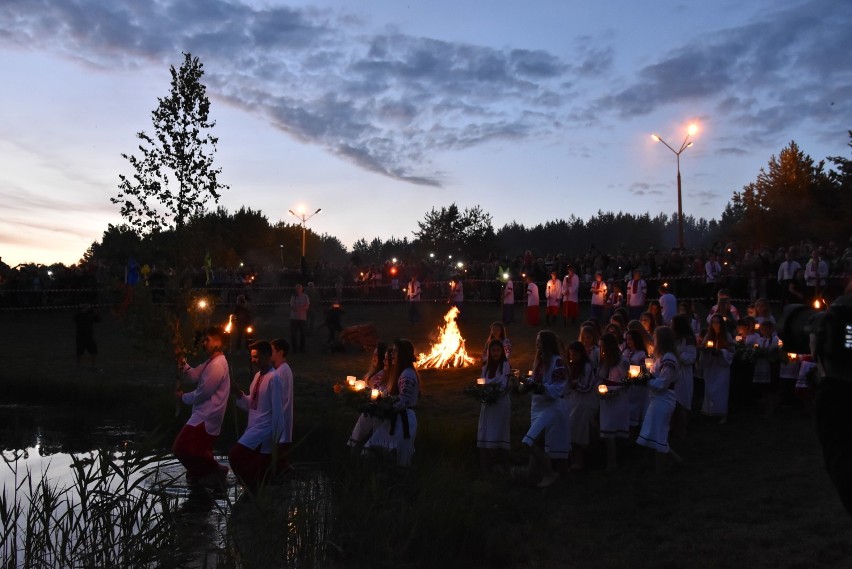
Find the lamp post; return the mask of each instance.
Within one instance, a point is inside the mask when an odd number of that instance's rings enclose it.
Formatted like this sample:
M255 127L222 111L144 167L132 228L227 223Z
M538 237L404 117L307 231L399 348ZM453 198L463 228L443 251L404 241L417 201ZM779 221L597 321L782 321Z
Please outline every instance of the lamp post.
M682 199L680 164L680 155L688 148L693 146L693 142L689 140L690 136L694 135L697 130L697 126L693 124L688 127L687 134L683 142L678 150L676 150L666 142L657 134L651 134L654 140L662 143L676 155L677 163L677 189L678 211L678 246L681 251L684 249L684 235L683 222Z
M322 208L319 208L313 213L307 216L304 212L304 208L300 207L298 215L292 209L288 210L290 214L299 219L302 227L302 239L301 256L303 268L304 268L306 249L306 222L315 215L321 212Z

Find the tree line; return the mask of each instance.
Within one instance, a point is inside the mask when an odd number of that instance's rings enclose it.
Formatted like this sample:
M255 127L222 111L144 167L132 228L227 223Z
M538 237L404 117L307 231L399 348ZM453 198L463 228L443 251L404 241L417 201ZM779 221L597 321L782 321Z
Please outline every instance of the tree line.
M122 154L134 173L119 176L118 194L110 200L120 206L125 224L107 227L102 239L87 250L82 261L122 265L130 255L171 266L192 266L210 258L215 266L234 267L241 263L299 267L301 227L295 224L271 224L263 213L243 207L233 214L222 208L208 209L228 188L217 180L222 171L213 164L218 138L211 134L216 122L209 120L210 105L203 82L203 63L187 52L179 69L171 66L171 89L152 112L153 134L138 132L138 155ZM358 240L350 251L334 236L308 233L308 248L314 261L363 264L382 263L392 258L461 257L471 260L517 257L529 250L536 256L563 253L574 254L592 249L612 252L670 248L677 240L677 215L602 211L586 220L573 216L528 226L513 221L495 230L490 213L477 206L461 210L455 203L427 211L410 236ZM848 219L852 213L852 161L845 157L830 157L817 163L792 141L759 172L756 180L733 194L719 220L684 217L685 240L691 250L709 249L717 242L736 241L745 247L789 245L804 240L845 242L849 238Z

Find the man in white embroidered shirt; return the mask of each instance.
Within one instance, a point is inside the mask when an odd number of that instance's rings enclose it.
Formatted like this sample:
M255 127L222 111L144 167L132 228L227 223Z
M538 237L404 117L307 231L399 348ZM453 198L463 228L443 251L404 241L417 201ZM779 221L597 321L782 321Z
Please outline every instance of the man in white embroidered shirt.
M175 391L175 398L187 405L192 405L192 413L189 420L176 437L173 446L173 454L186 468L188 481L219 490L224 490L228 467L220 464L213 457L213 446L220 433L230 391L229 366L223 353L224 345L224 331L219 327L212 327L207 330L202 343L209 356L204 363L194 368L182 360L180 366L183 373L191 381L197 382L197 387L193 392L184 393L180 388Z
M247 490L257 492L262 484L268 477L272 463L273 448L277 450L285 429L284 404L284 388L283 383L271 361L272 355L272 345L266 341L259 341L251 345L251 360L258 370L253 379L248 396L241 391L236 394L236 403L237 407L248 412L248 420L246 430L229 452L229 459L232 470Z

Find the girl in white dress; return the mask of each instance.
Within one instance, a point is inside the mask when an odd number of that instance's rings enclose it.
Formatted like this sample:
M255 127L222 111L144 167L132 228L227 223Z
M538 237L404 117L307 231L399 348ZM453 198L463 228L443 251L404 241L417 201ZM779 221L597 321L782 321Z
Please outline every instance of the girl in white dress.
M538 487L546 487L553 483L558 476L551 463L551 459L565 459L569 457L571 444L570 423L567 401L565 397L567 389L567 371L560 353L558 339L552 331L543 330L538 333L536 340L536 355L533 368L533 392L531 404L531 426L521 442L530 450L529 471L532 476L542 475ZM543 448L538 445L543 434Z
M702 369L705 386L705 390L702 408L702 413L706 415L720 417L719 424L727 423L728 405L730 386L730 371L734 353L732 339L725 328L722 315L715 314L711 319L707 333L699 345L700 355L699 364Z
M386 393L385 372L391 368L390 353L385 343L378 343L373 352L370 367L362 379L367 383L367 389L378 389L383 397ZM357 420L347 444L354 449L359 449L372 435L376 429L381 424L382 420L362 412Z
M649 406L643 421L641 431L636 443L656 451L656 467L658 472L664 470L669 455L680 463L680 458L670 447L668 441L671 418L676 405L675 386L680 378L680 374L675 336L671 328L662 325L655 330L655 354L652 372L654 377L648 383L651 393Z
M397 398L394 404L394 413L391 419L384 419L364 446L368 449L389 453L396 452L396 462L398 466L407 467L411 465L417 428L417 422L413 407L418 403L420 391L419 385L420 381L415 367L416 357L413 344L407 339L397 339L390 349L393 365L387 376L386 387L388 396Z
M645 414L649 400L649 393L646 385L632 385L627 394L629 402L630 420L630 426L635 436L638 432ZM644 334L638 330L629 330L624 334L625 346L623 351L623 355L627 360L628 365L638 365L644 367L647 354Z
M691 413L694 390L694 367L698 357L697 344L687 315L678 314L672 320L672 328L678 345L678 358L680 365L681 377L675 385L675 394L677 402L673 423L678 439L685 440L689 419Z
M599 383L607 386L607 396L600 399L600 437L606 441L607 455L607 470L611 471L615 469L617 461L616 438L625 438L629 437L630 417L630 410L629 399L624 381L627 375L628 365L619 348L617 338L611 334L605 334L602 338L600 344L601 361L598 370Z
M488 471L496 462L498 450L508 450L510 446L510 425L511 403L508 391L508 384L511 371L506 356L503 343L498 339L492 339L489 345L488 350L489 357L486 363L482 368L481 377L485 379L486 385L497 384L502 393L496 401L490 403L482 402L477 433L477 446L479 450L481 468Z
M597 392L597 379L594 373L585 348L581 342L575 341L568 346L568 378L570 390L568 400L572 446L571 465L571 470L582 470L585 466L585 450L589 443L590 428L598 411L600 403L600 398Z

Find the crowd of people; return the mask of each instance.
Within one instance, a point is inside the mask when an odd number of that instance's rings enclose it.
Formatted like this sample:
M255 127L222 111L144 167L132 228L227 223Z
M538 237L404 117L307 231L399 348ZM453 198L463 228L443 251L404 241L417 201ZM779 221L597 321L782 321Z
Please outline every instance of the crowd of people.
M528 450L529 464L512 470L514 476L542 487L552 484L562 471L586 469L589 446L602 440L608 471L617 468L620 449L626 440L654 451L656 467L660 472L682 461L675 449L686 444L689 422L695 411L726 425L731 403L749 406L768 416L774 414L782 400L809 412L815 364L809 355L786 353L776 331L775 319L766 299L758 299L739 313L726 289L720 289L706 319L700 319L689 302L679 302L666 285L660 286L658 297L631 304L631 291L644 293L645 283L627 284L628 300L622 304L606 303L581 324L577 339L565 339L552 329L540 329L536 335L535 354L528 376L521 378L504 321L493 322L482 354L480 387L489 394L482 401L476 441L483 470L506 468L513 439L511 431L512 394L530 394L530 426L519 440ZM360 415L347 444L360 453L377 449L396 456L398 466L411 465L417 421L412 407L417 403L419 384L412 344L403 339L390 347L380 343L372 353L372 362L362 381L380 398L392 398L395 413L390 417L367 413ZM548 310L546 324L566 323L579 315L575 306L553 303L557 310ZM538 321L527 317L527 326L539 326ZM641 281L641 271L635 270L634 279ZM600 288L599 279L591 287Z
M765 247L749 248L733 243L716 243L702 250L602 251L592 247L584 253L562 254L526 252L515 256L490 255L487 259L464 259L458 256L414 258L410 255L366 265L355 259L342 266L319 261L302 270L289 270L270 264L240 264L236 267L216 267L208 257L197 266L179 271L160 263L129 258L125 266L108 266L95 261L69 267L25 265L10 267L0 260L0 307L37 307L87 303L121 309L128 299L128 287L149 286L154 302L168 300L169 286L219 291L222 302L232 302L238 294L262 295L253 289L259 285L268 291L263 302L282 301L276 288L313 281L325 300L401 300L407 298L406 280L416 274L424 300L447 298L451 281L463 284L463 295L469 300L500 302L504 282L511 280L519 301L526 299L524 287L517 285L528 278L539 287L545 287L551 271L564 276L571 265L580 283L579 300L583 302L596 300L587 287L598 278L610 288L624 283L633 268L639 268L648 281L668 281L678 297L711 300L718 288L727 288L734 298L749 299L765 298L775 301L806 294L815 281L852 273L852 247L832 242L821 244L805 242L775 249Z

